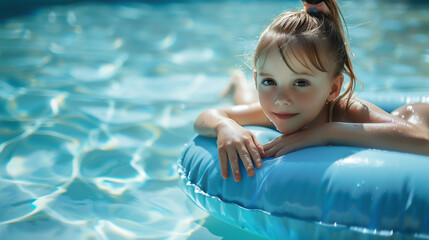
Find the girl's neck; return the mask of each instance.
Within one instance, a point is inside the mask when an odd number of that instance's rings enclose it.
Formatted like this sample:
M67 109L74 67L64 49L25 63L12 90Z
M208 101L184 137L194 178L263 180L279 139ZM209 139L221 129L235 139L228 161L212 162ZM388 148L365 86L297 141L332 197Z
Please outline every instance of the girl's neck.
M304 129L318 126L329 122L329 112L330 104L326 104L322 109L318 115L317 115L315 119L303 128Z

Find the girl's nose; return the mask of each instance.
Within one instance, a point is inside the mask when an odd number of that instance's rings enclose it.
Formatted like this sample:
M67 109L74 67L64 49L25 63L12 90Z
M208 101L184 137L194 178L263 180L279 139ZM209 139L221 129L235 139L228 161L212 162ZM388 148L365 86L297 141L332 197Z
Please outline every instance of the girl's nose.
M287 106L292 104L292 103L289 97L284 92L279 94L278 94L276 99L274 103L275 103L276 106Z
M291 103L288 99L282 98L284 99L276 99L275 101L275 105L278 106L286 106L291 105Z
M288 98L284 96L277 96L276 100L274 102L275 105L278 106L287 106L292 104L291 100Z

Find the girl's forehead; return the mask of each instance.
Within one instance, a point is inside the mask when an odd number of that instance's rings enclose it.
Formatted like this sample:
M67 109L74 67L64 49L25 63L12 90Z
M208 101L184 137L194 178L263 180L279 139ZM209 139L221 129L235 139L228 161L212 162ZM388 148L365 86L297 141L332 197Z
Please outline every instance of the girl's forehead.
M332 68L327 65L329 65L329 61L328 57L324 54L319 54L317 61L316 61L309 56L308 52L302 49L290 47L286 49L286 51L276 46L271 46L261 53L261 54L256 65L258 69L257 71L272 69L280 67L286 68L286 69L295 73L309 73L316 74L322 72L327 72L320 69L322 65L322 68L328 70Z

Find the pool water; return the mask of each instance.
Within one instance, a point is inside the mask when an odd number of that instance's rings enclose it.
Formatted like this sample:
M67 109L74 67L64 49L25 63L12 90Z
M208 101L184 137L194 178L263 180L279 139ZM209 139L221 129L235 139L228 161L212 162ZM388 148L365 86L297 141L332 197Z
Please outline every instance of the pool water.
M271 20L284 9L296 9L300 7L299 1L188 1L155 3L133 2L110 3L96 2L90 3L80 2L63 6L45 6L30 14L12 17L0 23L0 239L262 239L209 216L192 203L181 190L175 164L185 144L193 135L193 121L203 109L232 105L231 98L219 98L218 94L226 87L230 73L235 69L243 69L250 78L247 58L256 44L258 35ZM354 62L357 74L368 92L429 91L429 4L418 4L405 1L365 0L341 2L348 25L351 44L356 56Z

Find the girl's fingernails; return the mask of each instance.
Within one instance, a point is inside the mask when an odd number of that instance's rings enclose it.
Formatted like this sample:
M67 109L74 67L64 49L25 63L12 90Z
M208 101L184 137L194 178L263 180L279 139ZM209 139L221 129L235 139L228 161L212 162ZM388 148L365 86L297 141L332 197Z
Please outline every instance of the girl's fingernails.
M250 171L249 169L249 175L252 176L256 173L255 172L252 168Z

